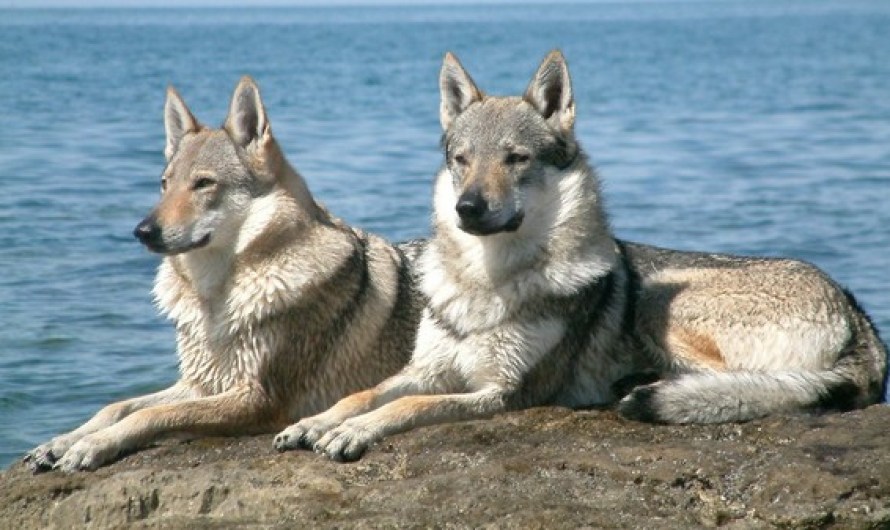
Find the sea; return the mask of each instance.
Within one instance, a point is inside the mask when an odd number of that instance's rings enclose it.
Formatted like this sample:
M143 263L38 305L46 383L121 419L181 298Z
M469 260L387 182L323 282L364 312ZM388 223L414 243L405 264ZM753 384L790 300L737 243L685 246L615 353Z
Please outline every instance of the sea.
M854 292L886 339L890 330L890 2L875 0L767 0L680 1L662 0L554 4L216 9L0 9L0 467L8 466L30 448L81 423L108 402L168 387L178 377L173 326L157 314L150 292L159 258L136 243L131 231L158 198L164 140L162 113L166 86L175 85L199 119L214 126L223 122L232 90L241 75L250 74L259 83L275 135L318 199L346 221L394 240L428 236L432 179L443 159L440 147L438 73L444 53L453 50L486 93L520 95L546 52L560 47L569 61L576 103L576 134L600 173L612 225L618 237L672 248L799 258L816 264Z

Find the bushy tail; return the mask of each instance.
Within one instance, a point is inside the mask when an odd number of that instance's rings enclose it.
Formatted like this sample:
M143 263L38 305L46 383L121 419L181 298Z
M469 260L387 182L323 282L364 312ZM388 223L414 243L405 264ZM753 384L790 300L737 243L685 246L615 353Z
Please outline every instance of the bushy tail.
M823 372L750 373L744 372L686 374L676 378L637 388L619 403L618 409L625 416L636 420L663 423L715 423L750 420L780 411L819 407L831 404L828 408L853 409L851 397L859 392L854 383L833 372Z
M822 371L692 373L637 388L619 402L618 409L624 416L642 421L665 423L715 423L750 420L777 412L812 409L819 410L850 410L881 401L883 395L887 365L887 350L866 315L860 310L856 312L852 338L831 369Z
M844 293L855 312L855 320L854 325L855 329L854 340L852 347L854 357L858 356L859 362L865 365L869 375L868 384L871 390L876 392L879 401L888 401L890 374L887 367L890 360L886 343L882 341L875 325L849 290L844 289ZM840 358L839 365L845 360Z

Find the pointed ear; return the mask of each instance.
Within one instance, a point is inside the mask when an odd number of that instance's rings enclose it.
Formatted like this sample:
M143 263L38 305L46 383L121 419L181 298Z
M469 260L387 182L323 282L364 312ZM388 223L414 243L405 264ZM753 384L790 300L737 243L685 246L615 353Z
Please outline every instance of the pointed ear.
M200 125L192 114L179 94L174 87L168 86L164 112L164 119L166 135L165 156L169 162L177 150L181 140L188 133L196 132L201 129Z
M245 75L239 82L234 91L232 98L228 115L225 122L225 128L238 145L244 147L271 134L270 127L260 95L259 88L253 79Z
M568 68L562 53L558 50L552 50L542 62L530 83L523 97L529 103L555 128L563 132L569 132L574 125L575 110L570 78Z
M443 129L447 131L450 125L457 116L473 103L482 100L483 95L474 82L455 56L449 51L445 56L440 73L440 90L441 94L440 119Z

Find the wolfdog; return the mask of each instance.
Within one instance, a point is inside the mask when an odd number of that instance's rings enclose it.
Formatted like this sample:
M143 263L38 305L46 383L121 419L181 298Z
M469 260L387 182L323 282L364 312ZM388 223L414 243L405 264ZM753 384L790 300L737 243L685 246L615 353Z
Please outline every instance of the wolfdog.
M562 54L555 50L542 62L522 98L485 96L453 55L446 55L440 76L444 164L437 177L434 194L434 236L419 260L422 291L428 296L411 361L401 372L369 390L349 396L324 413L303 420L275 437L278 450L310 446L336 460L358 459L370 444L384 436L427 424L486 417L504 410L551 404L575 407L613 404L623 396L621 390L633 388L616 406L627 418L668 423L744 421L774 412L801 409L862 407L880 399L887 350L854 298L816 268L801 261L673 251L616 240L609 228L596 175L573 135L575 108L568 69Z
M156 277L154 295L161 310L175 322L181 378L172 387L153 394L111 404L79 428L38 447L24 457L35 470L53 467L66 471L95 469L122 454L168 436L235 435L277 431L299 418L324 410L345 395L374 385L397 372L409 360L422 305L409 265L423 244L411 242L397 249L378 237L345 225L314 200L301 176L288 163L273 136L256 82L245 76L236 87L224 128L213 130L199 124L173 87L168 90L165 108L167 166L161 180L161 198L152 212L135 228L135 236L150 250L164 255Z

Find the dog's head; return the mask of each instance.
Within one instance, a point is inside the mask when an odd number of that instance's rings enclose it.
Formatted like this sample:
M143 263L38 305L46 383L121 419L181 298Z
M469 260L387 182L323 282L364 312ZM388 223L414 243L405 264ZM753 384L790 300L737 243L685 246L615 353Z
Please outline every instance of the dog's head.
M522 97L491 97L482 93L454 55L446 54L440 75L441 104L440 119L444 131L443 142L447 169L452 177L455 194L458 225L463 231L480 236L518 230L526 214L525 199L531 188L545 186L547 175L568 167L578 155L578 148L573 133L574 105L568 68L561 52L553 51L542 62Z
M134 235L152 251L172 255L204 247L232 247L241 226L248 215L253 200L266 194L276 186L276 171L283 160L275 144L257 85L248 77L244 77L236 87L224 126L220 129L209 129L198 122L175 89L168 88L164 114L166 135L165 155L167 162L161 180L161 197L155 208L135 229Z

